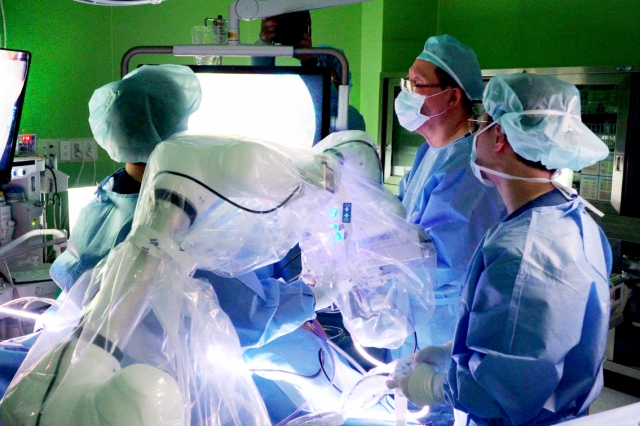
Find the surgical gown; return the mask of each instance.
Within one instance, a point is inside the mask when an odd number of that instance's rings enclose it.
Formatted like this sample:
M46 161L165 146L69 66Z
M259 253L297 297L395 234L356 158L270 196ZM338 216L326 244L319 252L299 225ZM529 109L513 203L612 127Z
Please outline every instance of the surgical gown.
M441 148L432 148L426 143L419 147L411 170L400 183L399 197L406 209L406 219L422 226L432 238L437 252L437 272L435 289L436 309L431 318L416 319L417 340L408 338L404 346L389 353L392 359L408 357L417 348L443 344L452 339L457 319L461 291L468 266L474 251L487 230L506 215L506 209L496 189L486 187L475 178L469 164L473 137L469 135Z
M52 278L63 290L68 291L84 272L96 266L98 262L108 255L112 248L124 241L130 231L140 188L140 184L127 175L124 169L120 169L102 181L96 191L96 197L85 207L81 211L75 228L69 239L67 250L56 259L49 270ZM113 186L121 182L125 182L119 186L124 186L127 190L121 191Z
M490 230L474 255L463 294L453 348L453 359L444 388L447 401L456 409L468 414L468 424L489 425L511 425L552 424L582 415L598 395L603 386L602 367L609 322L609 275L611 268L611 249L603 233L577 199L569 202L555 189L525 205Z

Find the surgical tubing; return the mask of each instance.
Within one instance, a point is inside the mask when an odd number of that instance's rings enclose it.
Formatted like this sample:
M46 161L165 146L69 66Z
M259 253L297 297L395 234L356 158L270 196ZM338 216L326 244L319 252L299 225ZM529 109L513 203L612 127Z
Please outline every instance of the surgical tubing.
M8 244L0 248L0 258L2 258L5 254L21 244L27 240L33 237L43 236L47 235L51 235L59 238L53 241L61 241L57 244L61 244L65 242L67 238L65 234L61 231L56 229L39 229L37 230L33 230L26 233L12 241ZM59 246L56 251L59 255Z
M366 374L366 370L354 359L343 350L336 344L329 340L328 342L331 347L339 354L345 358L356 370L362 374Z

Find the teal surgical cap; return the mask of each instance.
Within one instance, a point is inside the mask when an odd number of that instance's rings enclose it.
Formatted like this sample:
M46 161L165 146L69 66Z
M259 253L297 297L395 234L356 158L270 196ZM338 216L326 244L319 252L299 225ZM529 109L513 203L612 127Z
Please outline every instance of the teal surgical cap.
M417 57L419 59L431 62L440 68L452 77L465 92L467 96L470 100L481 100L483 91L483 85L481 71L475 52L470 48L449 35L442 35L440 36L432 36L426 41L423 52Z
M200 106L201 92L199 81L191 69L185 66L173 65L142 66L129 73L121 80L106 85L96 90L89 102L90 117L89 122L94 136L99 145L104 148L112 159L119 162L146 163L155 146L175 133L186 129L187 118Z
M578 171L606 158L609 154L609 149L581 120L580 93L575 86L551 76L521 73L513 74L497 75L490 80L484 92L483 103L486 111L501 127L514 151L525 159L535 162L541 162L548 170L568 168Z

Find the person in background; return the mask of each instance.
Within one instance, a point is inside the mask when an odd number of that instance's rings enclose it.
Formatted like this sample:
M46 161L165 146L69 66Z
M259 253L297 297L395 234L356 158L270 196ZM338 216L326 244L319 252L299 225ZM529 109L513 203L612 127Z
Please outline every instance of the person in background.
M407 357L418 349L446 343L453 338L465 274L473 253L485 232L506 214L504 205L496 189L486 187L475 179L468 160L471 153L472 138L467 121L473 114L473 101L481 99L483 87L480 67L474 51L449 35L431 36L410 69L406 78L401 80L402 89L395 101L395 111L400 125L410 132L418 132L426 141L418 148L411 170L400 183L398 195L406 210L406 219L423 227L432 238L437 252L437 267L435 288L436 308L430 318L418 312L414 313L415 337L408 339L401 348L387 352L387 361ZM429 418L438 424L449 424L453 422L453 413L449 406L431 407Z
M311 18L309 12L294 12L288 14L262 19L261 30L257 45L267 45L275 43L301 48L312 48L311 25ZM330 133L336 130L335 125L338 113L338 87L341 83L343 73L341 65L337 58L329 55L308 56L298 57L302 68L327 67L331 70L332 78L330 105L330 114L331 118ZM349 105L348 130L359 130L366 131L366 125L363 117L355 107ZM275 66L275 57L253 57L252 66ZM327 45L318 45L319 48L333 48L344 54L344 50ZM351 72L349 72L349 84L352 88Z
M452 345L426 348L416 354L413 370L404 377L388 382L389 387L399 387L413 403L422 406L447 400L456 410L456 424L485 425L547 425L582 416L601 391L603 384L602 368L609 324L609 277L612 259L611 249L603 232L585 210L586 201L552 180L556 170L564 168L580 170L606 158L608 147L582 123L580 117L580 94L576 87L553 77L530 74L511 74L492 77L484 93L485 112L479 120L471 119L470 126L480 125L474 137L471 165L479 183L497 188L510 214L487 232L474 255L463 292L460 313Z
M94 136L99 145L106 150L112 160L126 165L106 178L98 185L95 198L80 213L78 221L69 239L67 250L52 264L50 272L52 279L67 292L83 273L92 268L110 252L112 248L124 241L130 230L147 161L155 146L175 133L186 129L189 116L198 109L201 98L200 84L194 73L187 67L171 65L144 66L131 72L120 81L110 83L95 91L89 103L90 116L89 121Z
M69 239L67 249L53 263L50 270L51 277L62 290L68 291L84 272L91 269L110 252L112 248L124 241L130 230L147 159L156 145L178 131L185 130L188 117L199 107L201 95L198 79L189 68L172 65L144 66L130 73L121 81L111 83L95 91L89 103L90 116L89 121L95 139L108 153L114 161L124 162L125 166L103 180L97 188L95 199L81 211L78 221ZM34 333L0 343L0 393L2 395L40 333L38 329ZM51 316L56 309L52 308L42 316Z

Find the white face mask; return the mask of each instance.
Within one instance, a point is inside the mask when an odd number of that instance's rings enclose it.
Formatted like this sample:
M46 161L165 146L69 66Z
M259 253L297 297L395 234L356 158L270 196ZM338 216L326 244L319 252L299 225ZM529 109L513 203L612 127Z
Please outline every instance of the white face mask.
M550 178L527 178L515 176L496 171L479 165L476 163L477 157L477 150L476 145L478 136L485 131L497 123L494 121L483 129L475 133L473 138L471 158L470 159L470 164L475 177L488 187L495 187L495 183L483 177L481 172L489 174L507 179L524 181L538 183L554 183L553 177L555 177L555 175Z
M396 113L400 124L406 129L412 132L416 130L431 118L444 114L448 108L437 114L430 116L424 115L420 112L424 103L425 99L436 96L451 90L451 87L433 95L428 96L424 96L404 90L402 90L396 99L394 104Z
M482 175L481 170L485 171L490 170L476 164L477 157L477 150L476 146L477 142L477 137L492 126L497 123L494 121L483 129L475 133L473 138L472 147L472 151L470 159L470 165L475 177L481 182L485 185L489 187L495 187L494 183L488 179L484 178Z

